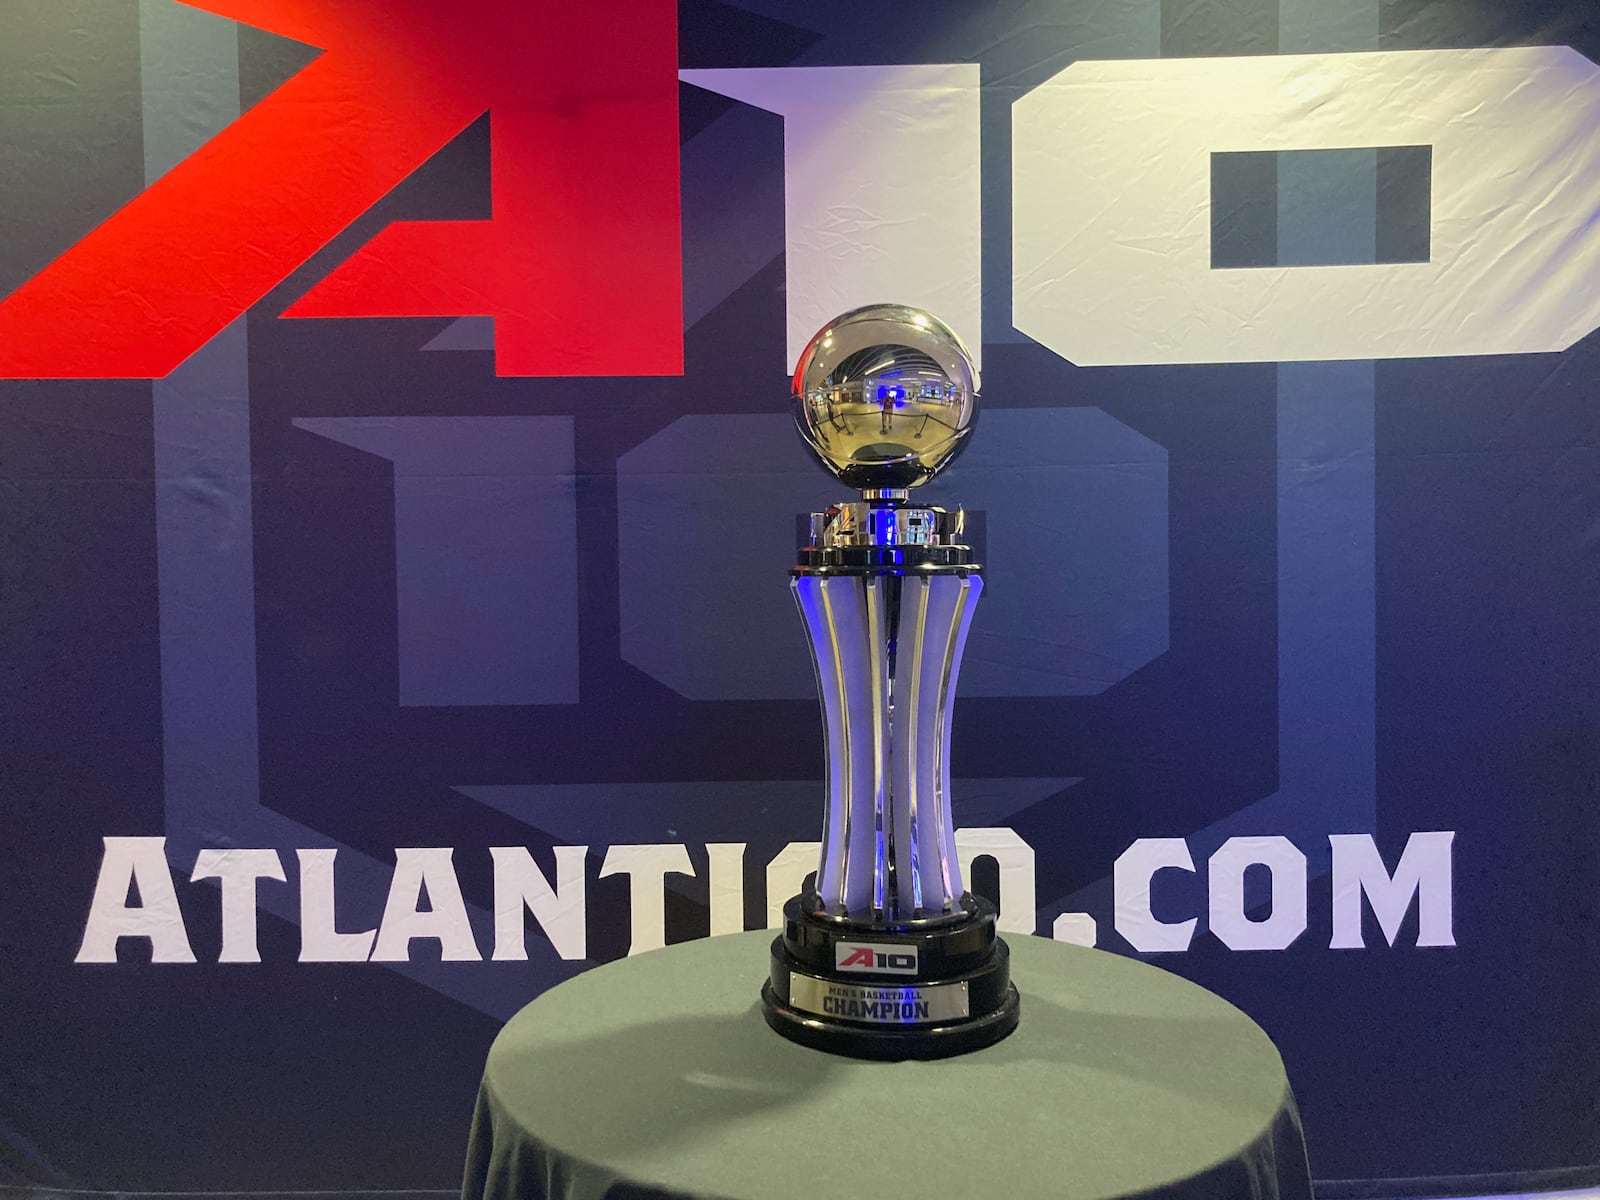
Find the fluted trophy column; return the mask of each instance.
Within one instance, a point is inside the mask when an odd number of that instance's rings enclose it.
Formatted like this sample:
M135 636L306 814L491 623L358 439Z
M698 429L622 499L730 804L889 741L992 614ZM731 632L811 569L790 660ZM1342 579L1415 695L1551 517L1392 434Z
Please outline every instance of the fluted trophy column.
M1016 1027L1019 1006L992 904L965 891L954 844L949 759L952 703L964 644L984 581L964 537L964 513L913 503L910 490L936 475L963 447L976 419L979 381L969 353L949 327L923 311L886 303L847 312L816 334L801 357L794 378L792 404L800 434L824 466L862 495L814 514L791 583L812 652L823 712L826 798L819 864L800 895L789 901L762 996L768 1023L784 1036L832 1052L879 1058L939 1057L989 1045Z
M815 890L823 912L861 922L918 918L956 912L964 889L954 847L949 798L949 703L967 629L982 581L974 571L963 575L802 575L792 582L812 647L823 708L827 750L827 801Z

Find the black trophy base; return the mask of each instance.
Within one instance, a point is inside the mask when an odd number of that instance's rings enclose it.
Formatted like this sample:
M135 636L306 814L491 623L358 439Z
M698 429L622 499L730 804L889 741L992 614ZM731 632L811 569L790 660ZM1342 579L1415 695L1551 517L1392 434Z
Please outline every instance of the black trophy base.
M794 897L784 906L784 933L773 941L770 978L760 991L765 1019L776 1032L803 1045L835 1054L878 1060L935 1059L981 1049L1006 1037L1019 1023L1020 999L1009 978L1009 950L995 929L996 910L987 900L966 894L960 912L950 916L893 924L850 923L816 914L810 895Z

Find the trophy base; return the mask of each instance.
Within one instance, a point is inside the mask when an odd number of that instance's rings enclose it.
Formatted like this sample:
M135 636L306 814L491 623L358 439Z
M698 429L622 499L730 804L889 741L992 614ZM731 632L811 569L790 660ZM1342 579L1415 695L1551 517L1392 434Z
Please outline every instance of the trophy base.
M806 896L793 897L784 907L785 932L773 941L770 976L760 992L766 1021L777 1033L809 1047L852 1057L889 1060L942 1058L979 1049L1005 1038L1018 1024L1020 999L1009 977L1009 950L995 930L996 910L987 900L967 894L959 914L895 924L852 923L815 914Z

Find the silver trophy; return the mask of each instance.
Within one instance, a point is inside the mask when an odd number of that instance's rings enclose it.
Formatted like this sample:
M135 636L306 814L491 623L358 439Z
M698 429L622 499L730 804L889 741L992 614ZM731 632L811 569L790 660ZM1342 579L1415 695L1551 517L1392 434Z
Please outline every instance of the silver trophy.
M792 1040L834 1052L873 1058L930 1058L965 1052L997 1041L1017 1026L1019 1003L993 905L965 890L953 840L949 760L952 701L965 639L984 582L963 536L964 513L912 503L909 489L932 478L961 451L977 417L979 379L970 356L957 335L931 314L900 305L873 305L843 314L817 334L800 357L793 383L793 410L800 434L824 466L863 496L814 514L791 583L810 643L824 717L827 799L819 865L800 894L788 901L762 998L768 1024Z

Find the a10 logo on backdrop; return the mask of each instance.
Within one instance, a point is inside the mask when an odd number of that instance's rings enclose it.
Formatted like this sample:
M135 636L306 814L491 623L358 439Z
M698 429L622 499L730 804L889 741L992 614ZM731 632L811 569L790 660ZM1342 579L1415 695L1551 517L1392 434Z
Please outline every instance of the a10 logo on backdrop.
M450 13L448 38L425 4L408 7L403 36L379 38L358 12L307 16L298 7L218 1L201 6L326 48L322 56L152 184L150 188L0 304L0 374L12 377L165 377L485 110L491 112L493 219L392 224L284 312L286 317L493 316L500 375L672 374L682 370L676 100L679 79L778 113L784 118L788 357L832 314L876 298L890 276L899 299L935 310L980 348L979 68L969 65L677 71L670 5L632 4L617 52L631 69L628 104L615 105L614 78L560 65L560 45L594 35L599 14L558 14L535 48L502 38L510 7L490 0ZM1077 365L1315 360L1562 350L1600 323L1600 301L1586 284L1600 260L1600 148L1578 133L1600 122L1600 71L1571 49L1531 48L1074 63L1013 107L1013 306L1018 329ZM1431 241L1425 262L1218 268L1209 202L1219 155L1420 146L1431 149ZM379 927L359 934L335 930L330 850L299 850L305 961L407 961L412 938L438 938L446 960L481 958L446 850L400 850ZM1364 834L1332 839L1334 945L1361 946L1360 898L1372 902L1389 943L1413 900L1421 911L1420 945L1451 945L1449 833L1416 834L1391 872ZM1306 856L1285 838L1231 839L1209 862L1210 927L1236 949L1281 949L1305 928ZM193 961L157 839L110 838L79 961L113 961L119 937L151 937L160 961ZM582 872L554 880L496 847L494 958L522 958L522 912L531 911L565 959L584 957ZM1196 871L1180 839L1138 839L1115 864L1116 928L1137 950L1183 950L1197 921L1158 921L1150 906L1150 884L1160 871ZM203 851L191 878L222 881L225 961L253 961L256 882L286 878L275 850ZM619 845L616 869L635 881L634 951L660 943L659 901L640 902L679 862ZM1034 931L1031 849L1008 843L986 848L1013 885L1007 927ZM315 157L303 149L334 96L355 93L372 112L403 111L408 121L339 120ZM1273 917L1245 918L1243 868L1267 861L1273 868ZM552 120L582 128L561 143L574 160L551 155ZM1068 941L1095 937L1071 912L1052 931ZM903 187L933 162L949 186ZM546 73L527 71L530 53L549 61ZM843 239L859 253L827 253ZM143 907L124 903L136 883Z
M1600 147L1585 133L1600 123L1600 69L1566 46L1074 63L1020 99L1013 108L1014 318L1018 329L1078 365L1320 360L1561 351L1600 324L1600 300L1586 284L1600 268ZM159 378L168 375L485 111L491 113L492 219L393 223L291 306L285 317L492 316L500 375L656 375L682 372L675 5L646 0L552 9L533 28L510 0L317 8L268 0L193 0L192 5L322 47L324 52L0 303L0 378ZM899 300L940 313L974 348L980 347L979 70L975 65L684 70L683 80L781 114L785 121L785 217L789 366L810 334L838 312L875 300L890 277ZM1215 155L1430 146L1432 243L1426 262L1216 269L1209 217ZM607 45L607 70L591 71L581 49L593 39Z

